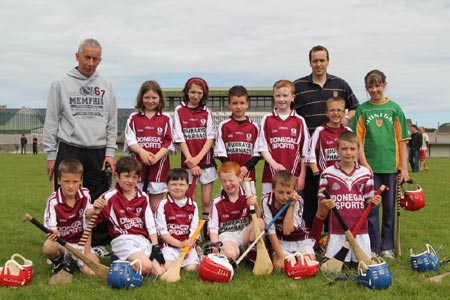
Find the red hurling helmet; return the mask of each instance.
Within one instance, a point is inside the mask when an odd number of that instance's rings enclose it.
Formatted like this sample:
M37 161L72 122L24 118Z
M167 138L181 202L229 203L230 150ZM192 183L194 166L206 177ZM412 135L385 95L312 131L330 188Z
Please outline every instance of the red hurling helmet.
M285 259L284 263L285 271L288 277L296 280L313 276L318 272L319 268L319 262L311 259L308 254L297 252L290 255Z
M229 282L233 278L234 272L232 265L230 264L228 260L224 255L216 254L209 254L204 257L200 263L198 271L198 275L200 279L204 281L217 282Z
M400 204L405 210L414 211L419 210L423 207L425 206L425 198L424 193L421 187L417 184L415 184L415 190L405 190L405 189L402 183L402 191L400 200ZM411 185L414 185L414 182L411 180L407 182Z
M16 253L11 256L11 260L17 261L25 271L27 275L26 278L26 284L27 284L32 280L33 274L33 263L32 261L25 258L21 255L17 253ZM19 261L16 259L19 258Z
M27 280L27 273L23 267L20 264L13 260L9 260L5 263L4 267L0 268L0 285L9 287L13 287L24 286L28 283Z

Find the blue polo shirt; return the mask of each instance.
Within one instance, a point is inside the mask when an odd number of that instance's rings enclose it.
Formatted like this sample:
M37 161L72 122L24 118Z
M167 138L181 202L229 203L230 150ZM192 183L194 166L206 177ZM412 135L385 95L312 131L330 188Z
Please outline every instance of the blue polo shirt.
M304 118L311 134L314 132L315 128L328 121L326 114L327 107L326 104L327 100L332 97L340 97L346 100L346 109L355 110L359 103L348 83L342 79L333 75L327 74L327 79L323 88L319 85L313 82L312 78L312 74L311 74L294 81L296 92L296 97L293 104L293 108Z

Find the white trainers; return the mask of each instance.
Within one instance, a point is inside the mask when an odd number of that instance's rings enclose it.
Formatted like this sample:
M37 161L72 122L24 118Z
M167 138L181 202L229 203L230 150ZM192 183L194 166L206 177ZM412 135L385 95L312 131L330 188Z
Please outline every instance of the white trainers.
M371 252L371 258L375 258L379 256L378 255L376 252Z
M92 249L96 255L100 258L103 258L111 256L111 255L104 246L94 246L96 247L92 247Z
M395 259L395 255L393 251L394 250L384 250L386 251L381 251L381 253L380 253L383 258L391 259Z

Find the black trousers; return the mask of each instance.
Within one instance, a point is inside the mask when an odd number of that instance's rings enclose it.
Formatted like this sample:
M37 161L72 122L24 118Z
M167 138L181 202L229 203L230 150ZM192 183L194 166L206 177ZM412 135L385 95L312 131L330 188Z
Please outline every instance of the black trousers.
M60 142L57 153L54 176L55 190L59 187L58 183L57 172L60 162L66 159L77 159L83 164L83 186L89 190L91 197L91 202L93 202L102 194L109 189L108 179L105 173L101 170L105 155L105 148L97 149L89 149L76 147L62 142ZM103 245L103 246L109 244L111 238L110 238L106 224L102 223L97 225L92 232L92 246Z

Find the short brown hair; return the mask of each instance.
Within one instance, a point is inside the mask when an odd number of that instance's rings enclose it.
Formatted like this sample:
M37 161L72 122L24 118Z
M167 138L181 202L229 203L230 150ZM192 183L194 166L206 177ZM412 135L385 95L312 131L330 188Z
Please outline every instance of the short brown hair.
M287 186L295 188L297 179L293 174L285 170L279 170L274 176L272 182L272 188L275 189L275 188L278 184L283 186Z
M348 131L343 131L338 137L337 142L337 146L338 148L343 141L344 141L352 143L356 143L359 148L360 144L359 140L357 136L354 132Z
M148 80L150 81L145 81L141 86L139 90L138 94L136 98L136 104L135 108L141 113L145 113L145 110L143 102L143 97L148 91L152 91L156 93L159 97L159 103L157 108L157 112L161 113L164 110L165 106L165 101L162 89L158 83L159 82L157 82L153 80Z
M58 178L60 178L62 173L79 174L80 174L81 177L83 173L83 166L79 160L73 159L67 159L60 162L58 168Z
M117 160L116 167L116 173L118 174L125 173L129 173L134 171L138 174L140 174L142 168L141 164L137 159L132 156L123 156Z

